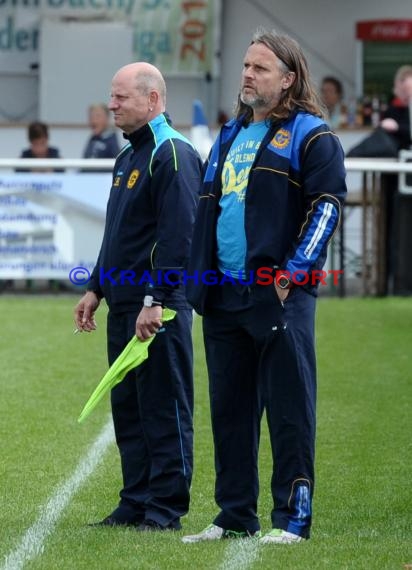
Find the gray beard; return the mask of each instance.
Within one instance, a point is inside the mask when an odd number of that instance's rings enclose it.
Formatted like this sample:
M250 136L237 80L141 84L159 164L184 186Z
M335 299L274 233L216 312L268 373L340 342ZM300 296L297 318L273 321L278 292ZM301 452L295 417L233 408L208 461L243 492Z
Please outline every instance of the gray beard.
M257 109L262 107L266 107L267 103L268 102L264 99L256 95L246 95L242 93L240 95L240 99L243 103L247 105L253 109Z

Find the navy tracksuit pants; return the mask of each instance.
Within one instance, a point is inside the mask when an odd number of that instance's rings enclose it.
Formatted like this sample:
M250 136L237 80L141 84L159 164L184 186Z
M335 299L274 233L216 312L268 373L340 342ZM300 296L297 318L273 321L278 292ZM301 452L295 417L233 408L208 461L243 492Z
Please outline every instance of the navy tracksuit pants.
M120 491L120 504L111 515L122 522L139 522L150 519L163 526L180 527L179 518L188 512L193 462L193 362L191 330L193 312L189 309L180 309L173 320L164 324L163 328L149 346L149 358L137 368L129 373L123 381L113 388L111 395L112 412L117 443L120 453L124 488ZM111 365L135 333L137 312L119 313L109 312L107 325L109 362Z
M203 319L204 338L209 376L212 424L215 447L216 484L215 491L216 501L221 510L214 522L219 526L228 529L253 532L260 528L257 512L259 486L258 475L258 449L262 414L266 409L273 459L273 471L271 487L274 504L271 516L272 527L286 530L305 537L309 537L314 478L315 407L316 397L316 368L314 348L314 320L316 299L298 286L291 290L283 308L272 286L255 286L250 289L238 285L226 284L211 291L209 308Z

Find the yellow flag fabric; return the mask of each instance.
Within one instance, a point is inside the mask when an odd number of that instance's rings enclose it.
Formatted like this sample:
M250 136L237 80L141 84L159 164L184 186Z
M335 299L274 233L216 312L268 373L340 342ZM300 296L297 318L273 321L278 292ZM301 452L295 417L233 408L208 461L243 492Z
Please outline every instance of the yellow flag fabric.
M134 335L125 348L108 370L94 391L85 405L78 419L79 423L85 420L106 392L122 381L128 372L139 365L148 358L148 349L151 343L154 339L156 334L144 341L140 340ZM176 316L176 311L168 308L164 308L162 317L163 323L171 320Z

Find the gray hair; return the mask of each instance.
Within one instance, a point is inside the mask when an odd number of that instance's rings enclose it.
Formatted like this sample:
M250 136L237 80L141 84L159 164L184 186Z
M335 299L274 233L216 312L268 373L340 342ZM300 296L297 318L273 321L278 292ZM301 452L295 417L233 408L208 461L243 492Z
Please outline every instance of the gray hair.
M161 100L164 105L166 104L166 84L161 74L153 73L144 71L140 71L136 76L137 84L137 89L143 93L143 94L148 95L150 91L154 90L158 92Z
M300 46L294 39L287 35L280 35L274 30L268 31L263 28L259 28L255 33L252 38L251 44L262 44L272 51L278 59L282 68L286 72L293 72L295 75L295 79L291 86L284 91L278 104L269 114L268 119L275 120L288 117L293 110L300 109L321 117L324 115L324 109L317 92L311 80L306 59ZM247 105L241 102L239 97L235 111L236 117L245 116L246 121L250 121L252 117L253 113L252 109Z

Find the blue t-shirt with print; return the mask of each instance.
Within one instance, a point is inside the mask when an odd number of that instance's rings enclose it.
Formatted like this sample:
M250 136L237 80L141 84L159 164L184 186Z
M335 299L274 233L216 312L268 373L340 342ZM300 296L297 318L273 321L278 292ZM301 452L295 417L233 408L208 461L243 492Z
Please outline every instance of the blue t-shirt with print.
M229 273L237 279L245 278L245 261L247 248L244 221L245 194L248 182L249 173L259 147L269 128L269 123L265 121L251 123L246 127L242 127L237 136L234 140L226 157L222 173L222 196L219 203L221 210L217 223L217 250L218 268L223 273Z

